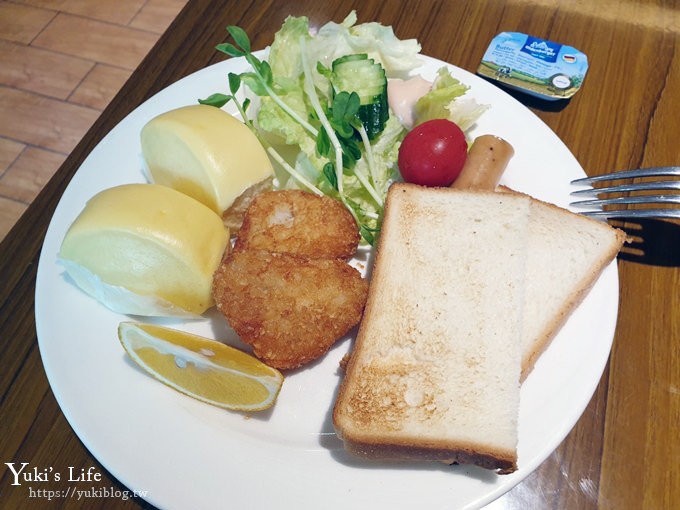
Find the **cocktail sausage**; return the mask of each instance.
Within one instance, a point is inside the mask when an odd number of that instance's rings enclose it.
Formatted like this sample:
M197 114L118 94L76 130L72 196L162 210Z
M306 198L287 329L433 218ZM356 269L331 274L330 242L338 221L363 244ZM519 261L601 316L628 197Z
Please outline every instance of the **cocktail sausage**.
M508 142L499 137L492 135L481 135L474 140L468 152L466 161L460 174L450 187L461 189L470 189L495 190L510 159L514 154L514 149Z

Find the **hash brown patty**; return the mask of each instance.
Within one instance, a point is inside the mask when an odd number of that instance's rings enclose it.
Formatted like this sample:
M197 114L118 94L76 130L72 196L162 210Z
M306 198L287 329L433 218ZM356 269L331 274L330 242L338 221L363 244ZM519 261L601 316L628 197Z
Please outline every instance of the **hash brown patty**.
M319 196L309 192L298 190L283 190L260 193L251 203L246 212L234 246L234 251L260 250L304 256L316 259L327 258L335 258L347 260L355 254L360 238L358 227L354 217L340 201L326 196Z
M355 268L339 259L314 259L281 253L250 249L245 251L235 251L226 256L214 276L213 295L218 308L241 339L253 347L254 355L270 366L280 369L294 369L324 355L333 344L360 321L367 297L368 283Z

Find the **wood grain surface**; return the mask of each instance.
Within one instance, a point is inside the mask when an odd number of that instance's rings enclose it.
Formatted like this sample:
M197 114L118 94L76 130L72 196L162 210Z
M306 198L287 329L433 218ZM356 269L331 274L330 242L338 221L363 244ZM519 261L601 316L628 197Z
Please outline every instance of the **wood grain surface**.
M23 462L60 469L93 467L104 476L97 486L124 489L82 445L65 420L51 392L41 362L35 331L34 297L37 262L48 221L72 175L101 138L138 104L183 76L224 58L212 49L225 38L224 26L237 23L249 32L255 49L267 45L287 15L307 15L314 26L343 19L352 8L357 10L360 21L376 20L393 26L399 38L419 38L424 53L474 72L491 38L501 31L519 31L574 46L589 55L590 68L582 89L568 104L548 105L517 95L562 139L590 175L635 167L680 164L680 4L676 1L644 1L472 0L419 2L316 0L259 1L191 0L0 246L0 462L0 508L92 508L92 500L30 498L27 487L14 487L6 462ZM489 506L496 509L673 509L680 504L680 225L652 220L622 225L643 240L642 251L623 252L618 259L620 275L619 319L609 364L584 415L558 449L522 483ZM142 500L98 499L95 508L147 508Z
M51 178L86 132L185 4L186 0L12 0L0 2L0 241L4 237L46 183Z

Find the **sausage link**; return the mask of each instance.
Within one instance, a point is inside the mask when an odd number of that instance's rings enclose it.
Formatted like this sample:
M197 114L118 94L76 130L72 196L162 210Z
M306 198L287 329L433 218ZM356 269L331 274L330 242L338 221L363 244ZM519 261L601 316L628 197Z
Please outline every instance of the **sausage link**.
M451 186L452 188L467 189L495 190L508 163L514 154L514 150L511 144L499 137L492 135L481 135L474 140L468 152L466 161L460 174Z

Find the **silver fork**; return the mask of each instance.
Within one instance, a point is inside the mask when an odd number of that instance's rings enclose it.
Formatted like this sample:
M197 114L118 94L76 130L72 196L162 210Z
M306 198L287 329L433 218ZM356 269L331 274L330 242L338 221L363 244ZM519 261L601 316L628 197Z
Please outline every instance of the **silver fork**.
M646 177L680 176L680 166L668 166L623 171L572 180L571 185L587 185L591 187L574 191L570 194L577 197L598 196L602 194L619 193L632 193L640 191L651 191L680 190L680 180L663 181L659 180L600 187L591 186L597 183L622 179L630 179ZM680 204L680 193L628 195L609 198L595 198L573 202L569 205L576 207L598 208L596 210L584 211L582 214L603 219L612 218L680 218L680 209L664 208L615 209L601 210L602 206L616 206L632 204Z

